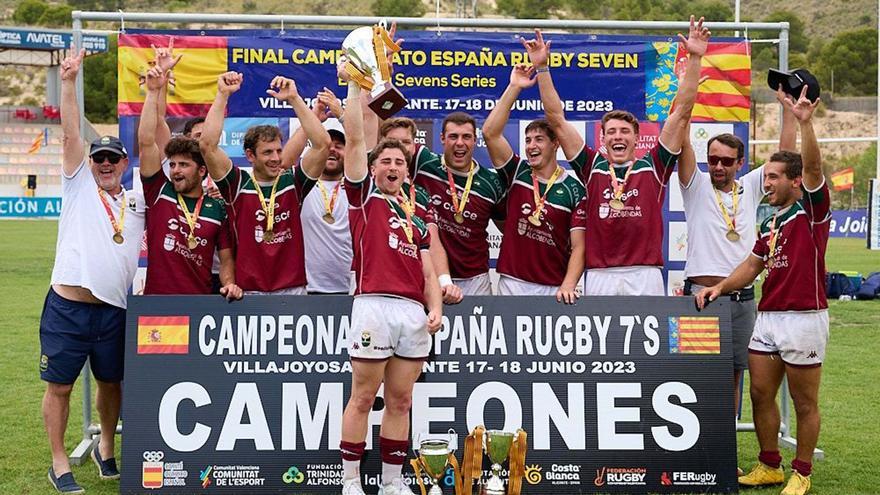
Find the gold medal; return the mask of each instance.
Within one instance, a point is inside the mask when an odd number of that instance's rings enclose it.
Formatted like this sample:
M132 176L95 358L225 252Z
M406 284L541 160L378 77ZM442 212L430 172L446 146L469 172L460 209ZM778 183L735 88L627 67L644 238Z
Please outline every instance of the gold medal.
M458 224L462 224L464 221L464 216L460 213L455 213L454 215L454 219Z
M98 186L98 194L107 214L114 232L111 239L116 243L121 245L124 241L122 233L124 229L125 210L126 200L124 188L122 191L122 196L120 205L120 216L118 222L112 211L109 203L105 197L105 191Z
M741 237L736 231L731 229L727 231L726 237L729 241L734 242L735 242L739 241Z
M263 237L264 242L271 242L274 237L273 229L275 218L275 202L277 187L281 174L275 177L272 187L270 196L267 200L263 194L260 184L255 182L253 184L260 203L260 209L266 214L266 225Z
M528 222L537 227L541 226L542 223L540 219L540 212L536 212L533 214L528 216Z
M466 181L461 197L459 198L453 175L450 169L445 163L445 158L441 157L441 165L446 169L450 195L451 200L454 213L453 217L456 223L461 224L464 222L463 212L465 211L472 185L475 173L478 166L473 160L469 169Z
M609 206L613 209L616 210L622 210L624 207L624 202L619 199L615 198L609 202Z
M187 236L187 245L190 250L192 250L196 248L198 244L195 234L196 226L205 196L203 193L197 200L195 208L192 214L190 212L182 195L179 192L177 196L179 206L184 215L186 221L190 232Z
M336 221L335 220L334 216L330 213L325 213L322 217L323 220L328 224L332 224Z
M265 230L263 234L263 242L267 243L271 242L274 238L274 231L270 230Z
M122 234L118 232L116 232L112 237L113 241L118 244L123 244L124 240L124 238Z
M192 250L196 248L198 244L196 237L194 235L190 234L187 239L187 245L190 250Z

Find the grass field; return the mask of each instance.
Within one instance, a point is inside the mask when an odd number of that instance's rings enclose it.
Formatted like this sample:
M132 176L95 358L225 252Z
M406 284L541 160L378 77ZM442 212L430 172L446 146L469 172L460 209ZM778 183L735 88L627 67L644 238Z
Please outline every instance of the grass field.
M0 221L0 286L5 293L0 299L0 383L5 387L0 411L0 495L53 493L45 477L50 458L39 410L44 387L38 376L39 343L38 322L52 268L57 224L49 221ZM877 412L880 407L880 380L875 359L880 355L880 302L847 302L831 301L831 336L820 397L824 420L819 444L827 458L814 466L814 493L825 495L855 495L880 493L880 484L870 473L880 462L880 429ZM880 271L880 253L866 251L863 239L832 239L827 253L828 270ZM110 495L118 492L118 483L98 481L94 465L74 467L74 475L90 494ZM67 445L71 450L81 437L81 393L77 386L72 400ZM753 433L739 433L739 465L746 469L755 462L757 446ZM741 491L748 495L778 493L777 489ZM782 451L787 463L793 454L789 451ZM745 411L750 407L746 398Z

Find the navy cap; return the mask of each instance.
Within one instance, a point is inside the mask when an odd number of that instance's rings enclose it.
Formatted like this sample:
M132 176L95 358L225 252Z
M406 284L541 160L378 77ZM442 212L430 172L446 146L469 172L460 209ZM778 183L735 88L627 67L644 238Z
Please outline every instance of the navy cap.
M328 129L328 134L330 135L331 139L336 139L340 141L344 144L346 143L346 139L344 133L336 129Z
M89 154L90 157L101 151L108 151L122 156L127 158L127 151L124 145L120 139L113 136L104 136L97 139L91 143Z

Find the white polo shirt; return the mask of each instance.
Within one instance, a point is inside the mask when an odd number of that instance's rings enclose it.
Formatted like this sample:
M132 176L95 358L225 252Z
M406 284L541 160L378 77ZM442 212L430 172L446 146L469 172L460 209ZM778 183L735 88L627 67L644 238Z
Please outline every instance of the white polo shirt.
M687 258L685 270L685 277L706 276L728 277L739 264L748 257L756 241L756 215L757 209L765 193L763 189L763 166L749 172L735 182L738 189L738 204L735 216L735 228L741 239L733 242L726 238L728 227L721 212L709 174L698 169L694 173L689 184L683 184L681 189L687 223ZM732 192L720 192L722 202L729 214L732 210L733 198Z
M85 160L70 177L62 173L62 210L59 223L55 262L51 280L52 284L79 286L89 289L97 299L117 307L126 308L128 291L132 283L137 267L143 237L145 218L145 203L141 192L125 191L114 197L106 194L112 213L118 221L121 208L126 208L123 229L124 243L116 244L112 239L114 232L109 218L98 193L98 186ZM124 193L125 205L121 204Z
M351 284L351 272L353 252L348 213L349 203L344 189L340 187L332 212L335 223L329 224L322 218L326 213L323 196L317 183L305 198L302 206L301 219L305 252L305 260L307 279L307 290L311 292L349 293ZM327 192L328 200L332 197L333 191L339 181L329 181L321 179L320 182Z

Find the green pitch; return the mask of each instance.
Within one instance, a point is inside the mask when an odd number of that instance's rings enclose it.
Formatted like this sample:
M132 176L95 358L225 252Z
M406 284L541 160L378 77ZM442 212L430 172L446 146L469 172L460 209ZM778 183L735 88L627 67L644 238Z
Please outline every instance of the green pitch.
M44 387L39 378L38 321L52 270L57 223L49 221L2 221L0 225L0 286L4 292L0 300L0 379L3 387L3 401L0 412L0 494L47 494L53 492L46 478L50 457L41 419L40 406ZM880 430L877 413L880 388L877 359L880 354L880 302L847 302L831 301L831 336L821 389L822 427L819 444L826 454L826 460L814 464L814 495L854 495L880 493L875 468L880 462ZM863 239L831 239L826 262L829 270L880 271L880 253L866 251ZM99 481L93 463L73 468L77 480L89 494L106 495L118 493L118 483ZM68 449L72 449L81 437L81 392L75 387L67 436ZM753 433L739 433L739 465L747 470L756 460L757 446ZM744 490L742 494L777 494L780 487L763 490ZM746 392L744 421L749 421L749 406ZM786 467L792 456L792 451L783 450Z

